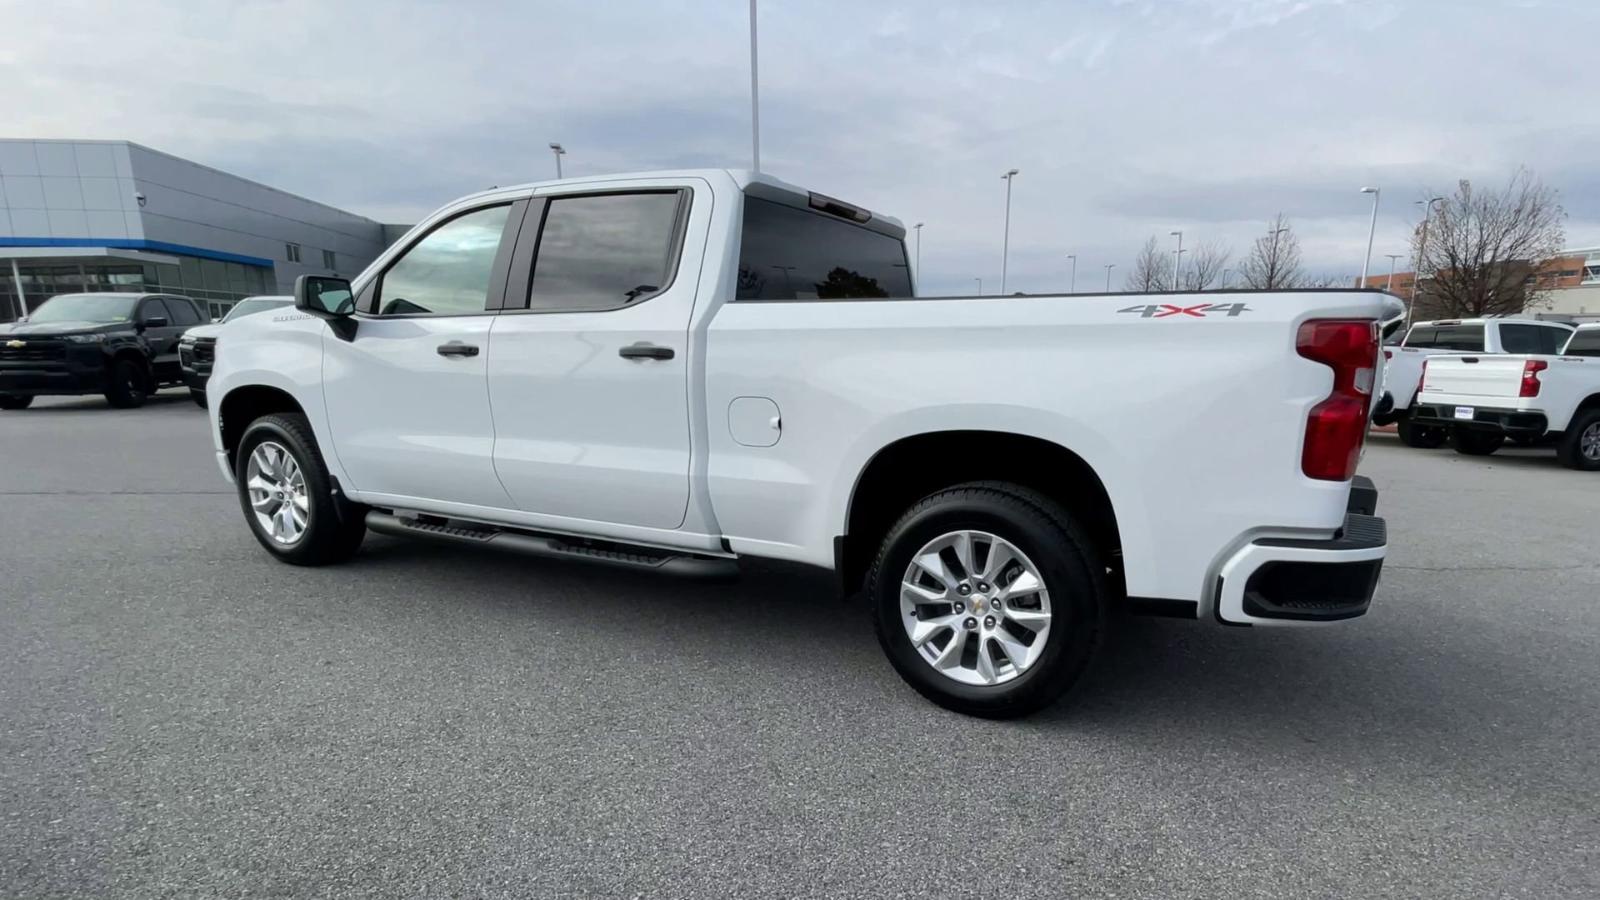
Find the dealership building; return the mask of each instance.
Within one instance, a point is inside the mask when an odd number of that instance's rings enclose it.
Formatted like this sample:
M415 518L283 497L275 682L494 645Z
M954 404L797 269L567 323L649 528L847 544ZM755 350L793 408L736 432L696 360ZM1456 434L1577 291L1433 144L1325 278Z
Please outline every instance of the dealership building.
M290 293L297 276L308 273L355 276L407 228L385 224L130 142L0 139L0 322L11 321L55 294L92 291L163 291L183 294L206 302L215 317L245 296Z

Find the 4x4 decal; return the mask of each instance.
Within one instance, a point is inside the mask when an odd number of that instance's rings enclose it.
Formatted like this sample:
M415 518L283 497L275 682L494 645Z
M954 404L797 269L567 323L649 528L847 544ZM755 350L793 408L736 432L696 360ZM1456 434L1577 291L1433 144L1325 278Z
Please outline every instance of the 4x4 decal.
M1164 304L1147 304L1131 306L1118 310L1118 314L1137 314L1142 318L1153 318L1186 317L1203 318L1213 314L1222 314L1228 317L1235 317L1250 310L1245 303L1203 303L1187 306Z

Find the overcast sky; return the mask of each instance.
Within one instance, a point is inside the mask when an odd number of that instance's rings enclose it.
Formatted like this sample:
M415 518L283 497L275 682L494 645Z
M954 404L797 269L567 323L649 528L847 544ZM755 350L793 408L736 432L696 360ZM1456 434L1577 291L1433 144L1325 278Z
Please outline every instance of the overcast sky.
M998 287L1005 169L1015 166L1009 288L1064 290L1070 253L1077 253L1079 289L1103 289L1107 262L1116 287L1145 236L1184 229L1186 243L1223 239L1239 252L1279 210L1292 218L1312 270L1359 273L1370 205L1360 186L1383 187L1373 270L1388 271L1384 253L1402 252L1425 190L1448 191L1459 177L1499 185L1522 163L1561 192L1569 245L1600 245L1600 129L1590 48L1600 25L1598 0L1132 0L1124 2L849 2L761 0L762 168L779 177L913 222L924 221L922 288L932 294ZM565 143L567 175L688 166L749 165L748 35L745 0L479 3L346 0L92 2L0 0L0 79L7 107L0 136L128 139L385 221L409 221L464 192L553 176L548 141Z

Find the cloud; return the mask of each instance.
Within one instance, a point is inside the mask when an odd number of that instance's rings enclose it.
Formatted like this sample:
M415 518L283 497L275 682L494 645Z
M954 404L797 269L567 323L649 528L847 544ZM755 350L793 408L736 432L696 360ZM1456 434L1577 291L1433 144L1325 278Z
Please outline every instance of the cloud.
M1552 40L1507 41L1507 34L1590 34L1600 27L1600 6L1590 3L1464 4L1447 0L1154 0L1065 4L1037 0L1001 4L761 0L762 162L775 175L912 221L923 221L923 286L939 292L998 286L1006 168L1016 167L1008 288L1042 291L1066 286L1068 254L1077 254L1081 287L1112 262L1125 270L1145 236L1185 228L1187 241L1221 240L1241 249L1278 210L1295 221L1308 265L1322 271L1359 271L1370 200L1357 192L1366 183L1384 188L1375 255L1403 248L1421 192L1465 178L1499 180L1524 163L1562 192L1570 243L1600 244L1600 126L1582 112L1591 104L1581 53ZM283 0L246 2L64 0L9 6L0 77L7 88L7 136L126 138L384 220L410 220L464 192L551 176L550 140L564 142L568 174L696 166L744 166L749 158L748 36L744 5L687 2L580 4Z

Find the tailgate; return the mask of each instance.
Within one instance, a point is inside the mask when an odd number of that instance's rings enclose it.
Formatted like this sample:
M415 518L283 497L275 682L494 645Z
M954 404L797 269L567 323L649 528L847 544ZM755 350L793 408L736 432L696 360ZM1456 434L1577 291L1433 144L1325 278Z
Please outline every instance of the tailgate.
M1531 357L1523 355L1471 355L1447 357L1436 356L1428 358L1423 378L1423 392L1492 398L1517 398L1520 393L1524 364Z

